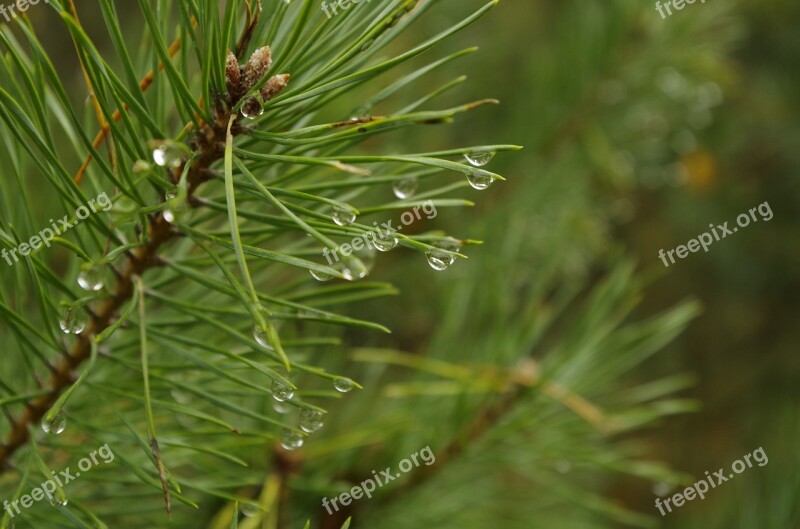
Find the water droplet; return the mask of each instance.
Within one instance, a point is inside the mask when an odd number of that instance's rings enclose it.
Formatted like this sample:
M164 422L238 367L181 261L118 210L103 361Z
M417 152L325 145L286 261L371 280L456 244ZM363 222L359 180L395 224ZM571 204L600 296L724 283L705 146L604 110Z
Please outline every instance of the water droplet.
M562 460L555 462L555 467L558 472L562 474L566 474L570 471L572 467L571 463L567 460Z
M170 393L173 398L176 402L180 404L187 405L191 402L191 397L187 394L183 392L176 390L172 390Z
M399 240L392 232L388 233L383 231L375 234L375 238L373 242L374 247L379 251L383 252L387 252L397 247Z
M64 333L71 334L80 334L86 327L88 321L88 317L82 306L78 305L71 305L62 308L59 317L59 326Z
M102 289L104 285L105 271L102 267L94 265L90 266L90 267L82 269L77 279L79 286L86 291L98 291Z
M685 77L674 68L670 67L661 71L658 75L656 83L666 94L676 99L682 98L688 90L688 83Z
M697 102L701 108L711 108L720 105L724 100L722 91L718 84L712 82L708 82L697 88Z
M303 446L304 442L304 437L299 433L288 429L284 429L281 434L280 439L280 443L283 448L290 451L295 450Z
M347 378L336 378L333 382L334 387L338 392L345 393L350 392L355 386L354 382Z
M466 172L468 182L475 190L485 190L492 184L494 179L487 171L477 169L473 169Z
M372 243L368 241L364 246L358 249L354 249L351 255L361 262L367 275L373 270L376 262L377 254L376 250Z
M191 209L185 199L179 197L173 193L169 193L165 196L167 205L167 209L163 210L163 216L165 220L171 224L178 222L184 222L188 220L191 213Z
M140 174L149 171L151 167L150 163L144 160L137 160L134 164L132 169L135 174Z
M65 414L60 411L48 421L46 414L41 423L42 430L46 433L54 435L60 435L65 429L67 420Z
M286 414L290 412L291 411L291 407L287 405L280 401L277 401L273 402L273 410L280 414Z
M278 380L273 380L272 385L272 395L275 400L279 402L283 402L290 399L294 396L294 390L291 386L284 383Z
M264 113L264 108L262 102L256 97L250 97L243 105L241 108L241 115L246 118L250 119L254 119L260 116Z
M123 197L117 198L117 201L113 204L113 208L110 210L110 214L120 223L134 219L139 208L138 204L128 197Z
M313 270L309 270L310 275L316 280L321 282L325 282L331 280L334 276L319 271Z
M240 509L242 515L249 518L255 516L261 510L256 507L248 503L242 503Z
M352 224L356 220L357 216L357 211L350 206L334 206L333 210L332 219L338 226L346 226Z
M170 168L177 168L183 163L183 150L174 142L168 140L159 143L154 149L152 154L154 162L159 166Z
M428 262L433 269L438 271L442 271L448 269L452 265L454 261L454 257L448 254L441 252L427 252L426 255Z
M359 279L362 279L368 275L368 269L362 261L355 257L350 256L341 266L341 272L345 279L349 281L355 281Z
M652 491L655 496L663 497L667 495L672 491L673 487L670 483L664 482L660 482L653 485Z
M395 196L399 199L406 199L412 197L418 189L418 180L414 177L409 177L395 182L392 189Z
M434 246L446 250L454 252L460 252L462 245L461 241L453 237L448 237L435 243Z
M303 409L300 416L300 428L307 433L313 433L319 430L323 425L323 413L319 411L310 409Z
M273 350L273 349L265 332L259 324L255 324L253 330L253 336L257 343L266 349Z
M49 495L49 502L53 507L60 508L66 506L68 502L67 498L61 498L57 492L53 495Z
M453 264L455 260L454 256L444 251L434 250L426 253L427 261L434 270L441 271L448 269ZM433 245L438 248L452 252L458 252L461 246L460 242L453 238L449 238L438 242Z
M481 167L487 165L494 157L497 153L490 151L486 151L482 152L472 152L465 155L466 160L475 167Z

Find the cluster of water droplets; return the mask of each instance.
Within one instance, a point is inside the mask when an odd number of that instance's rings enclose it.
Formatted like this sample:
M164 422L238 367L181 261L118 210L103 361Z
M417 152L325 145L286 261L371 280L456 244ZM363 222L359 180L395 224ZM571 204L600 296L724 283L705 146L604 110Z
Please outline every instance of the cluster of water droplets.
M467 180L472 187L477 190L485 190L493 183L494 179L491 173L478 168L485 166L493 159L496 153L489 151L476 151L465 154L465 158L472 167L466 171Z
M446 251L433 250L426 253L426 257L430 266L435 270L440 271L448 269L455 262L455 257L451 254L446 252L460 252L461 243L457 240L451 237L433 244L433 246Z
M476 167L481 167L486 165L493 159L496 153L491 151L476 152L472 152L465 155L466 160L472 165Z
M271 389L273 400L273 407L277 413L286 414L291 413L291 407L285 403L292 399L295 394L294 388L289 383L279 379L273 379ZM295 450L303 446L304 442L304 437L299 432L286 428L280 433L280 443L283 448L287 450ZM279 369L276 370L280 376L288 381L288 372L284 369ZM260 342L259 337L255 338Z
M71 304L62 307L59 314L59 325L62 331L67 334L80 334L85 328L88 322L88 316L82 304Z
M324 412L318 409L310 408L303 408L300 413L299 422L299 428L301 432L289 428L285 428L281 431L279 439L280 445L285 449L290 451L298 449L303 446L305 439L303 433L308 434L313 434L320 430L324 425ZM278 395L282 391L286 394L286 389L285 384L279 382L277 388L273 382L273 396L277 402L273 404L273 408L279 413L284 414L288 414L290 409ZM334 389L341 393L347 393L356 387L356 384L350 379L343 377L339 377L333 380Z
M362 279L368 275L374 267L376 259L377 251L388 252L397 247L400 240L395 236L394 232L379 228L364 236L365 242L359 249L354 248L349 256L342 257L341 261L335 264L334 268L338 269L346 280L351 281ZM319 270L310 269L309 274L316 280L320 282L331 281L335 276Z

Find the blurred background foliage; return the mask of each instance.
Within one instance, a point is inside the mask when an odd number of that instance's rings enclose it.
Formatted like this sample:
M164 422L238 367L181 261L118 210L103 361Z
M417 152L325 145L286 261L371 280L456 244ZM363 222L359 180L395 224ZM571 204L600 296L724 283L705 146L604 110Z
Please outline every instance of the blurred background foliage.
M481 193L473 210L441 210L437 219L418 223L411 230L442 228L457 237L486 241L445 273L434 273L419 255L398 251L382 257L372 279L390 281L400 289L396 298L359 304L350 314L380 322L394 330L390 337L348 329L344 341L353 347L347 361L329 360L368 388L332 410L327 432L340 446L309 444L299 490L318 490L319 476L340 475L342 483L357 481L430 443L444 468L408 494L363 501L357 520L364 527L616 527L622 524L680 527L800 529L800 410L798 342L798 211L800 36L796 29L800 5L789 0L734 1L708 0L661 20L651 2L567 0L504 0L488 18L444 44L450 53L476 45L481 49L425 76L432 88L466 73L468 80L436 100L442 108L488 97L498 97L501 106L476 109L449 126L432 126L407 134L370 139L372 150L434 151L464 144L521 144L526 150L496 157L490 168L509 179ZM398 351L462 365L512 368L526 355L541 360L540 368L587 399L615 413L616 441L611 443L583 416L554 399L529 394L489 431L471 428L469 422L490 397L458 387L459 398L445 398L452 389L427 372L389 368L386 360ZM628 457L665 462L683 473L683 481L723 466L762 445L771 460L660 520L653 504L655 495L666 496L681 478L655 463L630 463ZM775 216L664 270L657 250L672 248L766 200ZM479 0L443 2L394 45L401 50L484 3ZM371 93L361 87L328 111L333 119L343 118ZM67 58L59 66L77 98L86 95L79 72ZM319 508L319 497L311 494L291 513L294 527ZM53 32L49 47L72 49L63 32ZM83 24L91 30L95 13L81 1ZM649 409L644 402L678 391L677 396ZM630 320L644 321L648 331L624 330ZM465 447L448 443L465 428ZM658 418L644 433L626 431ZM659 351L695 315L687 331ZM444 446L456 447L450 461Z
M448 212L446 222L486 241L459 269L436 279L437 297L414 276L401 273L411 264L399 262L397 271L381 271L401 287L402 319L387 313L398 343L409 349L434 345L459 356L481 344L484 350L503 349L487 333L509 336L536 322L513 312L500 317L465 293L466 285L482 285L483 295L502 307L526 295L526 283L548 275L552 255L567 283L602 269L621 251L636 258L640 270L658 276L646 289L638 314L651 315L690 296L702 302L703 312L677 341L639 369L639 378L678 372L695 374L694 385L683 394L702 403L698 412L661 421L645 435L646 454L698 478L762 446L770 457L768 466L749 471L700 501L690 502L662 520L663 527L800 527L800 385L798 290L800 195L796 176L800 170L800 35L794 27L800 5L786 0L696 3L662 21L651 2L523 1L503 3L475 35L460 35L452 46L476 44L481 50L467 59L465 90L475 97L490 95L501 100L500 110L471 113L455 133L461 139L479 134L483 141L516 142L527 147L522 153L495 162L510 178L464 217ZM665 270L657 257L658 250L672 248L766 200L776 216L768 223L756 224L713 246L708 253L694 254ZM681 490L672 484L645 485L641 480L622 479L606 483L606 491L622 505L656 515L653 498ZM460 320L443 341L441 323L452 310L460 311ZM449 141L449 136L432 131L417 140L424 144ZM502 250L513 244L521 249L513 256ZM537 491L518 492L527 502ZM474 233L476 216L482 233Z

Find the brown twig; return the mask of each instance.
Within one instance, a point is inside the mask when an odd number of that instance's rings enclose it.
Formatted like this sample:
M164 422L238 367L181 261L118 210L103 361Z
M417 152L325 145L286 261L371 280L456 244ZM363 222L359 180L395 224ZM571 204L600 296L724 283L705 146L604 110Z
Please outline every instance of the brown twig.
M448 463L462 454L467 447L481 438L516 406L520 398L533 389L538 389L543 394L562 404L602 433L607 434L610 430L606 416L597 406L556 382L541 379L538 363L531 358L523 358L511 373L482 369L490 371L485 374L486 379L504 392L501 398L480 409L473 418L443 451L436 453L436 465L421 468L402 485L394 490L390 498L395 498L404 494L427 481L440 472ZM319 529L338 529L346 519L354 514L356 503L338 510L332 515L321 514ZM359 481L355 477L350 481Z
M112 295L103 301L94 312L95 316L85 330L78 335L70 351L53 369L48 385L49 393L27 403L24 414L13 423L12 428L0 449L0 474L7 468L13 454L29 440L31 426L38 423L65 390L72 384L74 371L91 356L91 340L112 324L119 309L132 297L134 277L143 275L146 271L161 264L158 255L160 248L178 234L160 213L150 217L147 242L129 254L125 267L120 272ZM221 158L223 151L218 147L225 140L226 126L231 115L227 112L217 116L214 125L207 124L198 132L193 146L199 154L191 166L187 177L189 196L207 179L207 171L214 162ZM179 167L172 173L175 179L182 173L183 167Z
M499 401L492 403L481 410L465 428L446 448L443 453L437 454L437 465L427 466L415 475L395 492L399 494L418 485L442 469L446 463L463 453L466 447L480 438L514 408L520 398L531 390L538 389L545 395L557 401L583 419L602 434L607 434L610 430L606 416L599 408L587 400L556 382L541 379L538 363L530 357L522 359L506 379L509 388Z
M103 143L110 131L110 126L104 119L101 123L101 129L94 139L92 145L95 150ZM89 166L93 160L93 156L89 153L73 178L76 184L80 184ZM155 79L156 71L150 70L139 82L139 87L142 92L147 91ZM181 37L179 36L173 42L167 50L170 57L172 57L180 50L181 44ZM118 109L111 115L114 122L119 122L122 116L122 111L127 111L130 107L126 104L123 104L122 110ZM159 62L158 72L164 71L164 64ZM91 85L87 76L86 81L89 88L91 91ZM192 17L192 26L196 25L196 20ZM102 113L100 113L98 118L102 118ZM84 76L86 74L84 69Z

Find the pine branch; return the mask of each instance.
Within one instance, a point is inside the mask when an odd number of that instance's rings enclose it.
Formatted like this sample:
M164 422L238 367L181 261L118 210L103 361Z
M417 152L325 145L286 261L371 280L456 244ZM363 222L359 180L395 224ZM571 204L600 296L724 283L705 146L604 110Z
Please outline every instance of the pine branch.
M150 216L146 245L129 252L125 269L118 275L113 295L103 302L99 309L95 310L91 323L83 332L77 335L76 340L68 355L61 360L57 366L52 368L52 374L47 386L49 393L26 404L23 416L13 422L13 427L0 449L0 473L6 470L13 454L30 440L30 427L39 423L65 390L73 383L75 370L90 357L92 340L113 324L118 311L134 295L134 278L142 276L147 270L162 265L158 255L164 245L179 234L165 218L162 211ZM208 179L207 173L213 163L223 156L218 144L225 142L227 123L231 115L230 111L218 114L216 122L210 125L206 124L198 135L196 157L188 171L187 182L190 201L198 187ZM183 170L182 166L172 172L176 182Z

